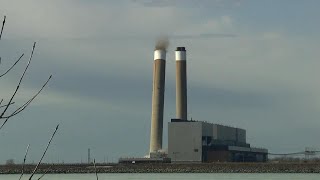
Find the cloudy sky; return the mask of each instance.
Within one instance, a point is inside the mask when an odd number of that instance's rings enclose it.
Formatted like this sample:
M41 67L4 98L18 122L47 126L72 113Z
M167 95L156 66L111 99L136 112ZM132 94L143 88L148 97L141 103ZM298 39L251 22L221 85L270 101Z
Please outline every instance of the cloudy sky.
M38 160L56 125L60 123L60 128L46 157L46 162L78 162L86 160L87 149L91 148L92 156L101 161L115 161L121 156L145 156L149 148L149 140L151 109L153 50L156 38L162 35L169 35L170 45L167 57L164 134L164 147L167 147L167 124L175 114L175 65L173 52L176 46L186 46L188 53L188 72L189 118L239 127L247 129L247 139L253 146L264 147L275 153L302 151L306 146L320 147L317 139L320 135L320 88L318 67L320 67L320 26L318 22L320 1L316 0L303 1L299 0L198 0L90 0L31 0L27 1L11 0L0 0L0 16L7 15L7 22L0 45L0 54L2 58L0 73L24 52L27 56L11 73L1 80L1 97L7 101L13 91L31 50L32 45L35 40L37 45L33 61L22 87L15 100L17 104L22 103L38 90L49 75L53 74L53 79L45 90L26 111L10 120L0 132L0 163L4 163L6 159L13 158L18 162L22 160L27 144L31 144L29 162Z

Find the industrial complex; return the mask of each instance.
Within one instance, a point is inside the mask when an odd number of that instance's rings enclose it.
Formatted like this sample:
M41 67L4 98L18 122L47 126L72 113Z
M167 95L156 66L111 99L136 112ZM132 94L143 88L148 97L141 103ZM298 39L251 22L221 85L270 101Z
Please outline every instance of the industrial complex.
M153 81L152 104L151 122L150 149L149 154L144 158L120 158L119 163L144 163L148 162L152 163L185 162L195 163L208 162L266 162L268 157L268 150L261 148L253 148L246 140L246 130L244 129L201 121L189 120L187 116L187 56L185 47L177 47L175 52L176 68L176 117L171 120L168 125L168 149L164 151L162 146L163 128L164 98L165 88L165 77L166 55L167 51L165 47L156 47L154 54Z

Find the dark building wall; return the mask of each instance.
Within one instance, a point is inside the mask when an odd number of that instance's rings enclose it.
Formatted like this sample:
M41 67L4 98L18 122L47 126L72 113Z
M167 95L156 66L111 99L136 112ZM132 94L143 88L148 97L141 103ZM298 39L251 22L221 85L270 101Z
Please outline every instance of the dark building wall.
M204 154L203 158L204 156L203 162L246 162L266 162L267 160L267 154L250 152L234 152L225 150L219 150L215 151L209 151L202 153Z
M211 151L207 152L207 158L206 162L227 162L231 161L231 156L232 156L230 152L231 151Z

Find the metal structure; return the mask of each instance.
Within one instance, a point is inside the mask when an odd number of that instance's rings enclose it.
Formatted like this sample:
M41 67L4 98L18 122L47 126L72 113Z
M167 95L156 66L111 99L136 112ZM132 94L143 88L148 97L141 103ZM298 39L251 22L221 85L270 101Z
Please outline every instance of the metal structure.
M91 162L91 157L90 148L88 148L88 164L92 163Z
M320 150L318 148L310 147L306 147L304 151L295 152L289 153L270 153L272 152L268 153L268 154L274 157L280 157L291 158L295 157L302 158L304 157L305 160L309 160L313 158L319 157L320 155Z

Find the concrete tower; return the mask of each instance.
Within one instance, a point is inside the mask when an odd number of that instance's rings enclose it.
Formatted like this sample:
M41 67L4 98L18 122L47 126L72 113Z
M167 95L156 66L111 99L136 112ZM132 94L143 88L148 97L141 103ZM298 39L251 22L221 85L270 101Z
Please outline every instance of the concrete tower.
M187 79L186 60L186 51L185 47L177 47L176 52L175 50L176 68L176 118L178 119L187 120Z
M150 147L150 153L159 151L162 147L163 125L163 120L164 102L165 80L165 74L166 56L166 52L165 48L157 48L154 52L154 59L153 78L153 82L152 103L152 109L151 126Z

